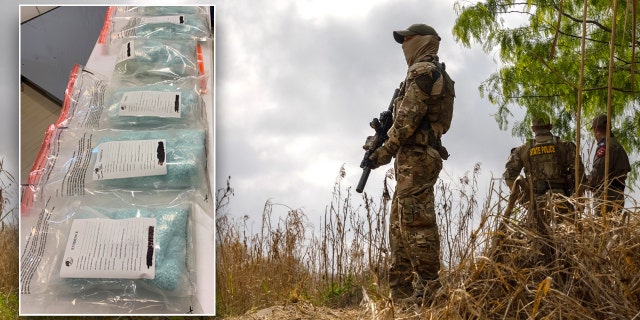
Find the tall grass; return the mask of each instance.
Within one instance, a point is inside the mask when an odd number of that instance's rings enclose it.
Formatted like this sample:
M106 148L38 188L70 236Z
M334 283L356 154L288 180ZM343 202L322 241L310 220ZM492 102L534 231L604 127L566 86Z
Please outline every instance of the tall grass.
M392 169L386 173L381 194L377 199L366 193L362 194L362 204L355 206L350 187L345 187L342 182L346 172L341 167L333 189L333 198L316 226L309 222L303 210L288 208L287 216L274 221L272 215L273 203L267 202L263 208L260 232L250 233L247 225L249 217L235 218L228 214L221 214L233 195L233 190L230 185L217 191L217 214L216 273L218 315L240 315L248 311L276 304L283 304L304 300L315 304L334 307L355 307L363 300L363 289L376 291L382 296L388 296L388 270L390 260L387 228L391 198L390 184L393 178ZM481 168L477 164L473 171L460 178L459 186L440 182L436 189L436 208L442 240L446 244L441 251L447 265L457 265L460 252L466 249L463 244L468 242L473 215L477 208L477 178Z
M14 224L4 224L0 229L0 246L3 248L0 255L0 273L4 276L0 278L0 292L9 293L13 293L17 292L18 284L18 227Z
M15 179L11 173L4 169L4 159L0 161L0 246L2 249L0 251L0 276L0 318L5 319L10 319L16 317L18 310L18 298L17 294L18 282L18 251L19 245L17 205L14 201L14 195L17 194L17 184Z
M18 283L18 229L16 224L3 224L0 230L0 245L2 249L0 252L0 274L4 275L0 279L0 318L5 319L13 319L18 313L18 297L17 293Z
M361 205L356 205L349 187L343 186L344 168L340 170L334 186L332 200L315 227L301 209L288 208L286 217L274 219L272 215L273 203L266 202L259 232L248 232L249 217L236 218L221 213L234 195L231 186L218 190L217 248L217 314L223 316L235 316L273 305L287 305L301 301L320 307L344 307L356 309L360 319L640 319L640 212L634 199L628 199L626 211L603 218L592 214L597 201L591 198L546 198L542 215L550 218L544 226L547 231L542 233L532 225L537 218L529 211L527 202L518 202L510 215L504 216L509 191L500 179L491 179L488 193L482 202L478 197L478 180L480 165L453 182L436 184L436 211L441 239L441 256L443 264L439 279L442 286L421 305L398 305L389 298L387 270L390 264L387 231L392 173L387 171L379 199L363 193ZM576 207L575 219L560 219L555 204L559 201L568 201Z

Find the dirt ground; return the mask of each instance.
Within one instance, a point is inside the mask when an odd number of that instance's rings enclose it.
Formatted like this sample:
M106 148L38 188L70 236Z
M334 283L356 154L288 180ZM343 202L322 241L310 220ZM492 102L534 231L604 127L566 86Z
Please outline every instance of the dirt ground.
M299 302L285 305L274 306L259 310L247 312L246 314L238 317L226 318L230 320L265 320L269 319L286 320L322 320L345 319L359 319L360 310L354 309L344 309L340 310L323 307L316 307L308 303Z
M313 306L310 302L301 301L268 307L263 309L250 311L241 316L225 318L231 320L265 320L269 319L282 320L348 320L403 320L426 319L434 310L412 304L395 305L388 299L372 299L371 297L365 296L360 305L349 308L333 308Z
M286 305L274 306L255 311L251 311L244 315L226 319L235 320L265 320L269 319L286 320L313 320L362 319L359 315L364 313L358 309L334 309L323 307L317 307L305 302L299 302L297 303L290 303Z

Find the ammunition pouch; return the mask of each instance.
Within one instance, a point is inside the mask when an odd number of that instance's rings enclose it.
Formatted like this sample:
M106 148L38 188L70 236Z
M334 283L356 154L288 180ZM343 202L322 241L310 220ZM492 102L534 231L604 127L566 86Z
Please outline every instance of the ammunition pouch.
M442 145L441 138L436 136L435 132L432 128L428 117L425 117L423 121L417 130L422 132L418 135L414 135L411 143L414 143L418 145L422 145L429 146L435 149L443 160L447 160L450 155L447 149Z
M441 138L436 137L434 132L433 129L429 129L428 132L429 137L428 140L428 144L437 151L443 160L447 160L450 155L447 149L443 146L441 142Z

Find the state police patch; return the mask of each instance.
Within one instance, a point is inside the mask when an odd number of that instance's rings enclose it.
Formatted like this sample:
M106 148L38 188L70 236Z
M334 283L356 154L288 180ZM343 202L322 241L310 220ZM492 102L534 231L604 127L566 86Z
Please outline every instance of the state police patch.
M597 149L595 154L596 158L601 158L605 156L606 151L606 147L604 146L599 146Z

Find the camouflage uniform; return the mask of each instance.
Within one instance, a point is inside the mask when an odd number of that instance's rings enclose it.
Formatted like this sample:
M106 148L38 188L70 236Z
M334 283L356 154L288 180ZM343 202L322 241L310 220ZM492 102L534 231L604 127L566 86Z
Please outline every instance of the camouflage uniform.
M527 143L512 149L506 164L503 177L509 188L524 168L526 178L533 190L538 209L543 209L546 202L546 197L542 197L548 192L569 196L573 193L575 185L575 161L576 147L574 143L562 140L550 132L550 124L549 120L534 119L533 127L540 127L535 132L535 138ZM541 223L548 223L551 217L546 215L544 210L537 210L536 215L530 218L535 219L535 223L539 228ZM556 208L560 213L567 213L573 209L568 202L558 202ZM579 174L584 180L584 165L579 160ZM548 124L549 127L542 127Z
M609 142L609 175L608 182L610 187L607 191L607 198L608 202L605 207L606 212L614 211L614 207L620 208L624 208L624 195L626 176L631 170L630 163L626 152L611 132ZM606 150L606 138L602 138L598 143L594 157L591 173L587 184L593 191L596 198L602 199L604 191L605 160ZM606 115L602 114L593 119L592 128L600 127L602 131L606 130ZM601 214L602 208L598 208L596 214Z
M371 159L376 167L390 162L392 155L396 158L394 164L397 183L393 198L390 219L390 242L392 263L389 272L389 280L393 298L404 298L412 296L415 291L419 291L426 281L437 279L440 266L440 243L434 204L434 186L442 167L442 157L433 145L448 128L448 123L442 125L438 119L438 110L430 108L433 90L442 90L442 77L437 74L437 52L440 39L431 27L426 34L422 33L409 41L403 42L402 32L394 32L395 41L402 43L409 68L399 96L394 103L393 124L388 133L389 139L371 155ZM420 277L416 283L414 274Z

